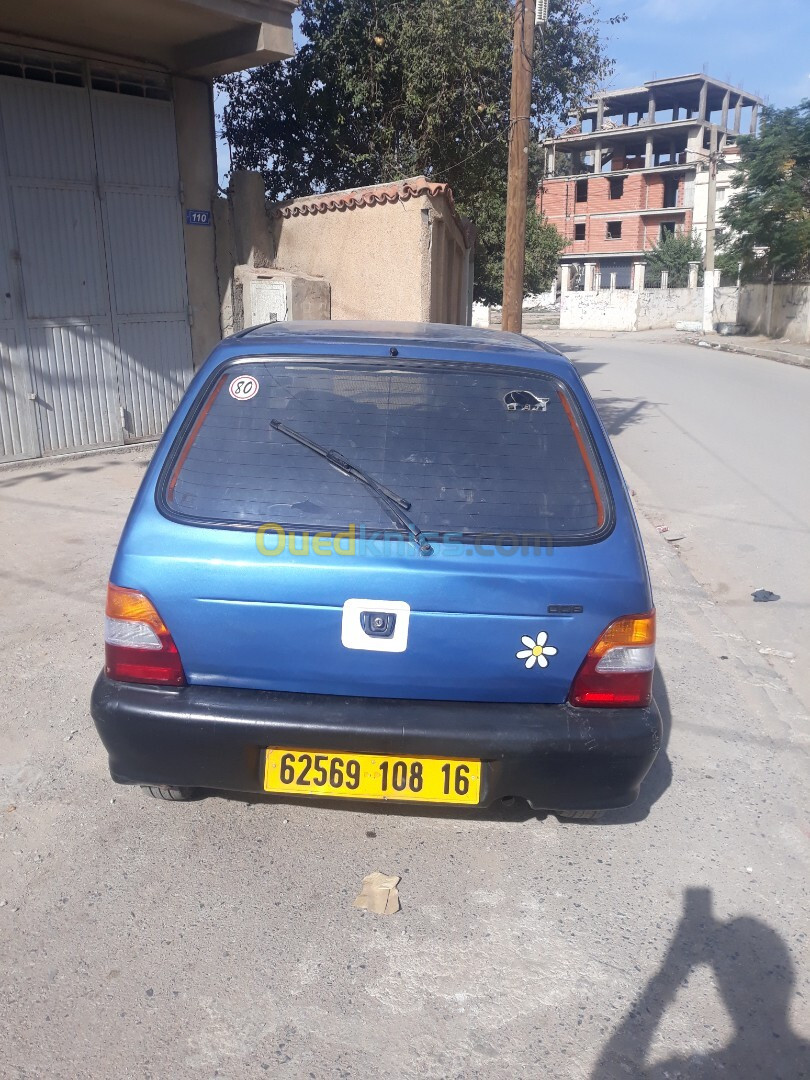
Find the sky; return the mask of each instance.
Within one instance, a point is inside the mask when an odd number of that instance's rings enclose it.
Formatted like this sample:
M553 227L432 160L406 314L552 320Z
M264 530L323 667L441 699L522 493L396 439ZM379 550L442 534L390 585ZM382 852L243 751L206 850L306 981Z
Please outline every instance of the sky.
M797 104L803 98L810 98L810 0L595 0L603 18L622 12L628 16L626 23L606 28L610 38L609 52L617 62L611 88L635 86L653 77L663 78L705 70L710 75L768 99L770 104L779 107Z

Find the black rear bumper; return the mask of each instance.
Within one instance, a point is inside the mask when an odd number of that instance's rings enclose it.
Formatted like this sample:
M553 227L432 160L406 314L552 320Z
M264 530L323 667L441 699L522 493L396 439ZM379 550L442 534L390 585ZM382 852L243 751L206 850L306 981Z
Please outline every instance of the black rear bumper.
M240 792L261 792L264 751L268 746L327 751L481 759L483 763L480 805L486 806L507 795L525 798L534 809L576 810L618 807L632 804L661 744L661 722L656 706L643 709L579 709L566 705L546 705L358 698L194 686L170 689L111 682L102 672L93 689L90 712L109 755L111 777L119 783L179 786Z

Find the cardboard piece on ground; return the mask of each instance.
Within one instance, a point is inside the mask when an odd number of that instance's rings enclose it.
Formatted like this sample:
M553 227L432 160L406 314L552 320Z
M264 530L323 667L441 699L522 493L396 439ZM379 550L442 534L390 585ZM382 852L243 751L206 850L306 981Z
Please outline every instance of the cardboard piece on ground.
M400 910L400 905L397 887L400 880L400 876L388 876L374 871L363 879L363 888L352 904L355 908L367 910L373 913L389 915L396 913Z

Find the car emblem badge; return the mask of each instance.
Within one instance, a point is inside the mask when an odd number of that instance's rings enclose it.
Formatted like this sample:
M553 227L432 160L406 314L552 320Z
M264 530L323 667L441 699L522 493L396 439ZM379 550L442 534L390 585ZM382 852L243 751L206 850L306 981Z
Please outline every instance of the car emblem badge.
M541 631L533 638L529 636L524 636L520 639L525 648L515 654L517 659L524 661L525 668L529 670L536 665L538 669L547 668L550 657L557 655L557 649L547 644L548 640L548 635L545 631Z

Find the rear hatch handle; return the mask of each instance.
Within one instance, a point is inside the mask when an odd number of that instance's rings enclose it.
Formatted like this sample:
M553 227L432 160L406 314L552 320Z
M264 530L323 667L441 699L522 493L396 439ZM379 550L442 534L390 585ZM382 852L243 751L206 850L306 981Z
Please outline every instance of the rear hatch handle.
M327 460L333 467L343 474L359 481L369 488L400 528L404 530L417 546L422 555L431 555L434 549L412 519L404 512L411 508L411 503L403 499L390 489L381 484L363 470L349 461L336 450L325 448L276 419L270 419L270 425L273 429L290 438Z

